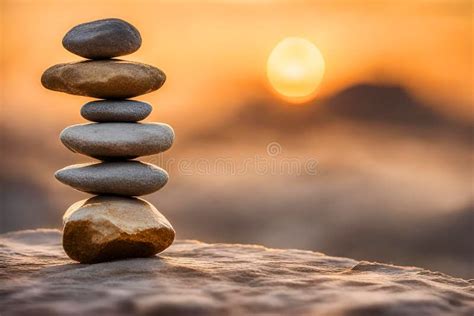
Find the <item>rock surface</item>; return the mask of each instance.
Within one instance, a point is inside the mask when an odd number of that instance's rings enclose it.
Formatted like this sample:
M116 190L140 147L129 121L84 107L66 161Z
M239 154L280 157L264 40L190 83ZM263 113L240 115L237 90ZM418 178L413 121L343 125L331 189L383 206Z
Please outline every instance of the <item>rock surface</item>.
M145 119L152 112L152 106L145 102L130 100L103 100L101 101L91 101L82 106L81 111L82 117L90 121L97 122L136 122Z
M60 232L55 230L19 231L0 236L0 284L0 314L5 315L51 314L59 315L240 315L376 315L380 316L411 315L416 316L437 315L472 315L474 311L473 282L413 267L402 267L328 256L310 251L268 249L260 246L219 244L208 244L195 241L178 241L157 257L109 262L92 265L77 264L67 257L62 250Z
M174 131L169 125L161 123L91 123L87 124L79 124L68 127L61 132L60 138L64 145L72 151L102 160L119 159L132 159L137 157L156 154L167 150L172 146L174 139Z
M135 161L122 161L118 162L89 163L72 165L59 170L55 173L55 177L61 182L78 190L94 194L108 194L128 196L138 196L152 193L163 187L168 182L168 175L166 171L152 164Z
M65 36L62 41L64 48L77 55L90 59L99 59L110 58L130 54L138 50L141 45L142 40L139 31L133 26L127 22L120 19L111 18L80 24L72 28Z
M41 80L44 87L51 90L63 92L75 95L87 96L105 99L125 99L134 97L154 91L160 88L166 80L165 74L159 69L150 65L128 61L118 60L105 60L87 61L54 65L46 70L43 74Z
M131 257L150 257L162 251L170 246L174 239L175 233L171 225L165 217L157 211L155 207L148 202L142 199L112 196L98 196L74 203L65 213L63 219L64 224L63 245L65 251L72 259L84 263L93 263Z

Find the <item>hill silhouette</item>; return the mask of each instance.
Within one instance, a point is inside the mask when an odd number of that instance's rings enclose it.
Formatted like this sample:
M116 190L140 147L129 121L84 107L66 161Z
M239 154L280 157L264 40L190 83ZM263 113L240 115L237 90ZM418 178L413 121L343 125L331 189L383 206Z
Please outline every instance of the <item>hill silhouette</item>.
M433 109L434 107L415 98L404 88L398 85L380 85L358 84L347 88L325 99L315 100L306 105L298 106L286 104L279 100L256 100L242 106L231 116L221 124L212 129L207 128L194 136L202 140L217 136L224 137L246 130L250 132L259 129L273 130L287 134L298 133L306 129L318 128L329 123L340 122L369 125L376 124L378 129L393 128L410 131L418 130L424 132L423 136L430 134L452 136L469 142L471 138L472 125L468 122L454 119Z

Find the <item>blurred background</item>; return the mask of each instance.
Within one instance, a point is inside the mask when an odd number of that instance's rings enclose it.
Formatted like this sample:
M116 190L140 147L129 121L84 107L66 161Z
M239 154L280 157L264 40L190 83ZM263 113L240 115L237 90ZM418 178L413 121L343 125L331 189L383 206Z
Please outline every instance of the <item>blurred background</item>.
M256 243L271 247L309 249L332 255L422 267L466 278L473 278L474 238L472 143L473 111L472 2L468 0L362 0L302 1L294 0L160 1L2 0L0 21L1 153L1 195L0 232L41 227L61 227L62 214L73 202L89 197L54 180L53 172L67 165L90 161L87 157L71 153L59 142L58 134L68 125L86 122L79 114L80 106L91 99L45 90L40 83L41 73L52 64L81 60L61 47L62 36L72 27L80 23L108 17L122 18L136 26L141 32L143 43L139 51L123 58L151 64L164 70L169 79L158 92L137 98L151 103L155 109L147 121L166 122L174 127L177 139L173 148L164 154L143 159L163 166L170 172L170 181L164 189L147 197L173 224L179 237L209 242ZM299 37L314 43L324 59L324 76L316 91L304 100L287 96L272 85L267 75L268 59L276 45L286 37Z

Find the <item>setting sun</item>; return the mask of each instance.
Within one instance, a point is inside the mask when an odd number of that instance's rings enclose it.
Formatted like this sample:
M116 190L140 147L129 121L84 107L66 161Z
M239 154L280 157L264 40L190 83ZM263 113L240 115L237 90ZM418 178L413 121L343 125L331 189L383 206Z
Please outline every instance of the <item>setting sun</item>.
M295 37L288 37L279 42L272 51L267 62L267 73L268 79L271 85L278 93L292 101L306 100L313 96L323 77L325 65L323 57L320 51L313 43L306 39Z

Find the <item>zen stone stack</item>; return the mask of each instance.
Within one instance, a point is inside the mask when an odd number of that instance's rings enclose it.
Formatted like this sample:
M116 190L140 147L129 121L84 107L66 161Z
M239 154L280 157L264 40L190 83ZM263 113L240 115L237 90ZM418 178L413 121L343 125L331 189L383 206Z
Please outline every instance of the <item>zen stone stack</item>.
M93 263L123 258L152 256L171 246L176 233L168 221L151 203L136 197L157 191L167 183L168 173L157 166L132 159L142 156L157 154L170 148L174 139L173 129L165 123L138 123L150 114L152 108L148 103L127 99L158 90L167 79L161 70L149 65L111 58L134 53L141 45L141 36L136 28L121 19L105 19L78 25L70 30L63 39L63 46L71 52L90 60L54 65L45 71L41 79L43 86L49 89L66 93L103 99L86 103L81 110L81 115L92 123L69 126L59 135L62 142L69 150L97 159L102 162L73 165L57 171L55 175L59 181L81 191L98 195L74 204L64 214L63 247L69 257L83 263Z

